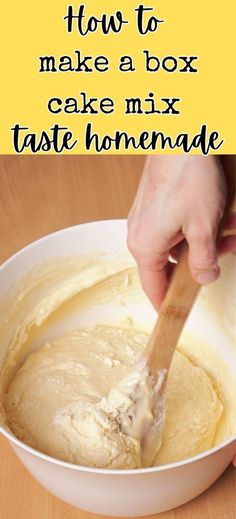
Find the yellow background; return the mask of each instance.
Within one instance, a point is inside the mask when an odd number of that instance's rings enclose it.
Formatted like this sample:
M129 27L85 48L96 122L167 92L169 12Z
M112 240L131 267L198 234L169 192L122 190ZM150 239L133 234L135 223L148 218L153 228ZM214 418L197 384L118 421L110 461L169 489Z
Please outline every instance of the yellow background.
M157 33L141 36L137 33L133 9L139 4L138 0L103 1L86 1L86 14L100 16L102 12L112 13L120 9L130 21L120 34L101 35L100 31L83 38L75 31L71 34L67 33L64 18L69 3L77 10L79 2L60 0L43 0L39 2L10 0L1 4L0 38L1 42L0 153L14 153L10 128L17 123L30 127L30 131L37 132L48 129L56 123L69 127L79 142L71 153L86 153L83 144L84 127L91 121L95 132L113 135L115 130L125 130L132 135L137 135L144 130L157 130L173 137L179 133L188 132L192 135L198 133L202 124L206 123L210 131L217 130L224 141L219 153L235 153L235 148L235 27L235 1L218 2L211 0L183 1L165 0L143 2L146 7L155 7L155 15L166 20ZM73 56L75 48L87 55L107 55L111 64L110 71L103 73L39 73L39 56L48 55L60 56L66 54ZM49 97L79 97L80 91L85 91L92 97L114 97L116 109L113 115L50 114L46 108ZM179 116L151 115L136 115L128 116L123 114L123 97L145 97L151 91L155 92L156 97L180 97L183 101L177 105L182 112ZM200 60L193 62L200 71L196 74L175 73L171 74L160 71L156 73L144 73L142 49L149 49L154 55L161 56L198 55ZM117 66L118 58L124 54L129 54L134 57L136 73L120 73Z

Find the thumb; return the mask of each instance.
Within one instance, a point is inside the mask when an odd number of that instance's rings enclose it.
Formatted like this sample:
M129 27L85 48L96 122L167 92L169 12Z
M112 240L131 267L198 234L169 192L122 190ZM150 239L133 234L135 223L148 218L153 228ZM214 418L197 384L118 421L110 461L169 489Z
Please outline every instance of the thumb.
M206 285L216 280L219 276L220 270L217 264L217 258L216 237L214 232L206 232L205 229L197 232L191 233L186 237L189 245L189 266L193 277L198 283L202 285Z

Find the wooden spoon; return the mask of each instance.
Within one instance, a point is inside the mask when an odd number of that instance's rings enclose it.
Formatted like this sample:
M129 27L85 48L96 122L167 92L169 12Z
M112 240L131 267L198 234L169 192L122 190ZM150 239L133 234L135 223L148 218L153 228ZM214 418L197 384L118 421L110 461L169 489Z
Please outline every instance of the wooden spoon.
M188 247L184 242L180 255L178 263L175 268L152 335L141 357L130 373L123 379L119 383L108 395L108 403L111 409L116 407L116 403L119 402L119 408L116 417L120 430L126 434L137 439L141 444L142 466L151 466L157 452L161 446L164 426L166 402L166 385L168 372L175 349L182 330L196 297L201 286L193 280L188 267Z
M178 263L175 268L165 297L160 310L159 316L149 341L143 355L154 385L156 383L156 391L154 392L152 413L153 417L145 431L142 438L143 458L143 465L150 466L154 460L156 454L161 446L164 423L166 402L165 393L167 377L172 358L184 325L193 305L201 286L193 279L188 266L188 247L186 242L183 243ZM224 226L231 211L235 205L236 176L235 171L225 168L225 175L227 186L227 196L224 214L218 229L218 240L224 233Z
M181 249L180 255L169 284L168 289L160 310L158 319L154 328L152 335L144 352L144 356L149 367L150 374L155 378L157 373L160 369L169 369L170 364L183 327L201 286L193 279L188 266L188 248L187 243L184 243Z
M144 466L149 466L153 463L155 456L161 445L164 425L166 402L166 385L169 368L172 360L173 355L183 328L191 310L201 286L193 279L188 266L188 247L186 241L182 247L178 261L170 281L166 295L160 309L159 316L149 341L143 355L147 365L149 374L152 380L153 394L153 398L152 419L143 434L142 443L142 454Z
M178 261L173 273L165 298L161 307L158 319L144 354L147 360L151 374L155 377L157 372L161 368L169 368L177 343L184 325L201 286L193 279L188 266L188 245L184 241ZM230 212L233 208L235 204L236 174L234 169L228 169L224 163L225 171L225 176L227 187L227 197L224 215L219 226L218 235L218 240L224 232L224 225Z
M193 279L188 266L188 245L184 242L165 297L160 310L159 316L149 341L139 362L128 376L120 383L118 390L129 398L130 404L119 415L119 424L122 431L136 438L140 441L142 449L142 466L151 466L161 445L164 425L166 402L166 384L169 367L182 330L201 286ZM225 214L220 226L218 238L222 235L224 223L235 201L235 172L226 171L226 176L228 191Z

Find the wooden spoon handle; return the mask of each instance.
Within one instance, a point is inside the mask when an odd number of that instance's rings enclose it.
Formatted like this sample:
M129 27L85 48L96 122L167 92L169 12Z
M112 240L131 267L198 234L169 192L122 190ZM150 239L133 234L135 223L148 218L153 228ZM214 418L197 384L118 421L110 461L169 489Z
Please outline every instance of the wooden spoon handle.
M175 268L164 300L154 330L144 353L149 365L150 373L155 377L159 368L164 368L168 369L179 338L187 317L198 293L200 286L191 276L188 264L188 246L184 241L178 263ZM225 160L223 164L227 186L227 198L224 216L219 226L218 239L222 234L225 222L229 213L235 206L235 199L236 181L235 164L229 163Z
M171 362L174 351L186 319L198 293L200 286L192 277L188 265L188 247L186 241L182 247L178 263L175 268L169 284L167 292L161 308L157 322L145 352L148 358L148 362L151 374L155 376L159 368L168 368Z

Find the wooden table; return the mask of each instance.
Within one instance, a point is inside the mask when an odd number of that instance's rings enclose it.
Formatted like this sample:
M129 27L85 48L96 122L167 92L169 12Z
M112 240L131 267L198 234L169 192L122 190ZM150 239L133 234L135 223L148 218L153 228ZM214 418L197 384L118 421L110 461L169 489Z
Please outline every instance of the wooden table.
M33 157L4 156L0 158L0 263L15 252L37 238L62 228L91 220L126 217L139 181L144 158L135 156L123 157L92 156L88 157L43 156ZM13 453L5 438L0 437L0 519L91 519L98 516L74 509L55 498L39 485L24 468ZM175 510L156 516L161 519L236 519L236 470L231 466L211 488L195 500Z

